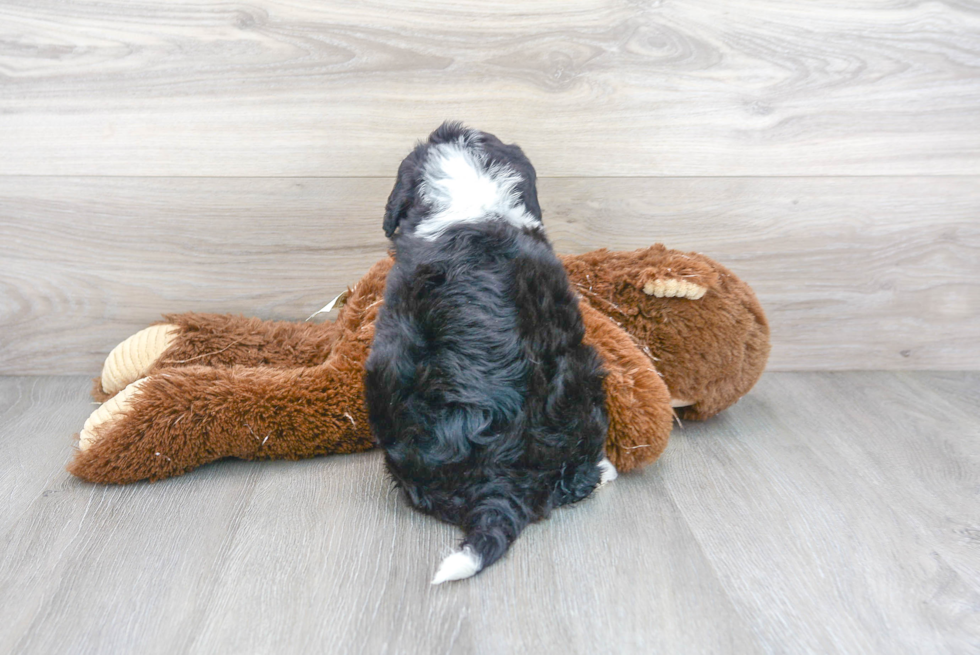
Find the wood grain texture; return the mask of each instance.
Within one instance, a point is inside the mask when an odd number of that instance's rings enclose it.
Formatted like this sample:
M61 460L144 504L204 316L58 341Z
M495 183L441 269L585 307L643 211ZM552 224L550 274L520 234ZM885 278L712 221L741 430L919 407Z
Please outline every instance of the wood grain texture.
M553 652L592 653L708 652L973 653L980 645L980 556L976 510L980 463L975 421L938 395L922 397L936 373L769 373L745 400L709 422L679 427L660 462L529 528L502 561L471 581L435 587L427 583L436 564L458 538L455 529L410 511L385 480L379 452L294 462L218 462L171 481L102 488L70 478L62 468L72 446L64 423L81 424L89 410L86 378L0 378L0 477L5 500L18 510L0 514L0 616L0 651L24 653L322 652L445 653ZM973 394L974 373L942 373L949 397Z
M776 644L782 633L794 634L794 650L805 652L973 652L980 644L980 557L975 538L980 460L975 421L966 421L937 398L925 399L898 375L878 373L770 374L736 409L707 424L686 426L694 435L674 441L672 453L669 490L739 611L766 643ZM823 604L833 597L836 615L827 617ZM965 387L972 374L957 374Z
M11 522L19 518L36 497L48 498L51 494L58 493L54 480L65 480L61 470L69 462L71 453L65 448L72 443L71 435L79 431L76 412L64 411L65 407L84 408L91 412L95 407L90 400L80 403L78 378L20 378L0 377L0 461L18 464L0 467L0 530L6 530ZM61 434L61 438L34 438L37 434L50 435Z
M953 405L959 410L968 414L980 421L980 372L975 371L969 374L940 371L932 371L919 373L909 376L933 394L939 396L949 405Z
M546 224L558 250L577 254L599 246L630 250L660 241L678 249L701 251L728 266L755 288L772 322L772 369L980 368L980 178L960 178L850 178L544 179L539 183ZM0 177L0 371L11 373L97 373L111 347L168 311L229 312L301 321L362 275L388 246L379 227L390 179L76 178Z
M913 3L902 0L813 3L710 0L678 2L600 0L476 3L455 2L261 1L244 4L181 2L62 2L14 0L0 6L0 132L3 142L0 174L227 176L388 176L410 145L446 118L460 118L523 145L544 176L977 174L980 169L980 7L963 1Z

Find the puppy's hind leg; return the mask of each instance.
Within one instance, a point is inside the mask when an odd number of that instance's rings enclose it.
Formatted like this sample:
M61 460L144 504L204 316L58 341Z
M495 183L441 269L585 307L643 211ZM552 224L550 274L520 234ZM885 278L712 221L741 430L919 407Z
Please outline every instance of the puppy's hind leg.
M604 486L618 477L618 471L608 458L604 457L597 465L600 471L600 479L597 488Z
M581 501L587 497L596 489L603 484L602 480L603 470L600 465L589 463L582 463L577 466L565 468L557 481L552 497L552 506L557 507ZM615 470L610 463L610 467L615 473Z

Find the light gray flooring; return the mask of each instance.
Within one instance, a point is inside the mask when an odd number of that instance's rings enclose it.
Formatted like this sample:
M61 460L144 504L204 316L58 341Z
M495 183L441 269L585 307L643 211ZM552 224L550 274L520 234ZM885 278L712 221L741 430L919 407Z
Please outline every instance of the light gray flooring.
M871 373L771 373L740 403L712 421L676 429L664 458L639 474L625 475L599 494L528 529L504 560L473 580L436 587L427 584L435 566L458 538L455 530L408 510L385 480L379 452L296 462L222 462L166 482L118 487L93 486L72 478L62 468L71 456L71 438L90 410L86 377L0 377L0 653L268 653L303 652L438 653L725 653L729 652L976 653L980 640L980 373Z

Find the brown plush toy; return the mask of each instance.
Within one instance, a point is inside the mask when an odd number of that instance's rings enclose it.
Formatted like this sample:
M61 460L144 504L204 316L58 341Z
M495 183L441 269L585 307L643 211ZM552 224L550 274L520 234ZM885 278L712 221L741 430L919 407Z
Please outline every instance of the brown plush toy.
M104 403L90 415L79 437L79 450L68 470L76 476L98 483L127 483L144 479L157 480L185 473L205 463L227 457L247 459L297 459L319 455L363 451L373 447L363 396L363 369L373 337L374 325L392 259L378 261L348 293L335 321L325 324L274 322L236 316L187 313L170 316L124 341L109 354L92 394ZM562 258L572 284L579 290L587 342L597 349L608 373L604 383L609 421L606 455L621 472L655 461L666 446L675 410L682 418L705 419L733 404L753 386L763 371L769 350L767 321L751 289L719 264L699 254L676 252L659 245L632 252L597 251Z

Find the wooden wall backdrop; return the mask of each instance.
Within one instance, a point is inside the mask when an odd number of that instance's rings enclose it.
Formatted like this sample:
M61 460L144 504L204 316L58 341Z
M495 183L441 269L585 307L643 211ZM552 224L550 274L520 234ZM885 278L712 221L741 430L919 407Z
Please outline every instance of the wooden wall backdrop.
M636 247L656 242L707 253L731 267L755 287L772 320L774 369L980 368L980 6L977 2L688 0L684 2L577 0L491 2L262 0L247 3L6 1L0 5L0 374L94 373L112 345L168 310L228 311L278 318L304 318L363 272L386 248L379 221L393 172L412 144L445 118L457 118L521 144L539 169L546 222L560 251Z

